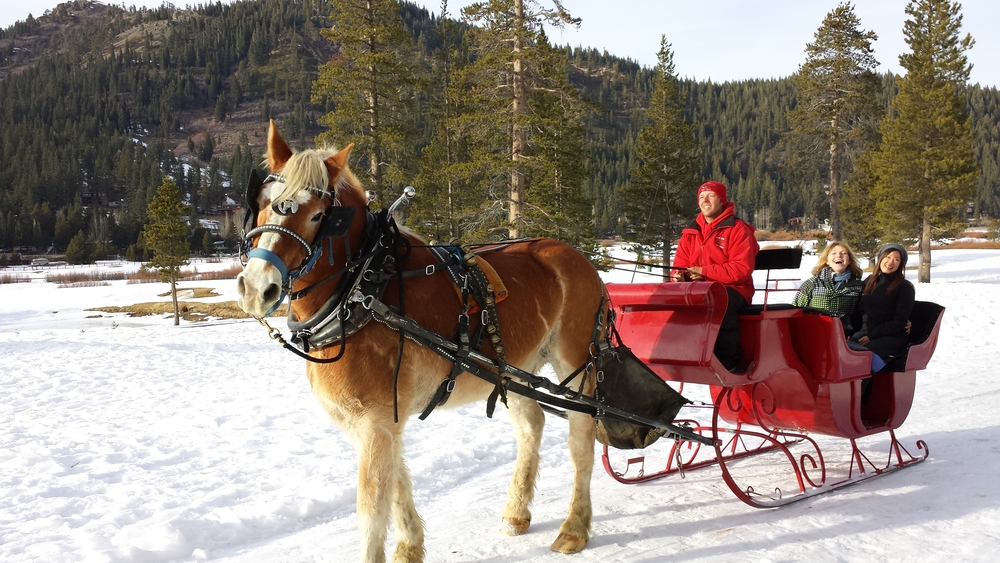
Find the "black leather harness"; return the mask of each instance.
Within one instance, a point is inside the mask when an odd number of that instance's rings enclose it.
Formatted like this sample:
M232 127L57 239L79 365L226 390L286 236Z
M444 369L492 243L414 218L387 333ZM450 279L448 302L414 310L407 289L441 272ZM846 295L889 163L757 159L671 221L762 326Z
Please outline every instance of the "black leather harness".
M373 319L400 333L400 343L394 379L398 381L404 338L429 349L453 363L453 367L421 414L423 420L437 407L445 403L454 389L457 376L466 372L496 385L487 402L487 416L492 416L497 400L507 405L507 390L546 405L599 417L610 417L660 429L668 434L688 440L711 444L710 440L689 430L624 411L583 393L588 378L600 378L595 359L607 343L603 303L597 312L590 361L558 384L506 363L493 288L478 262L477 252L468 247L428 247L440 262L418 270L402 271L398 268L406 257L398 255L401 247L410 250L409 243L399 232L391 215L385 210L377 214L366 212L365 235L354 257L346 234L357 210L331 206L313 245L307 245L296 233L288 234L307 247L307 259L291 274L283 275L283 291L293 300L301 298L320 286L339 276L340 280L327 303L307 319L299 320L289 311L288 323L294 347L263 319L258 319L269 331L269 335L285 348L312 362L327 363L338 361L344 354L347 339ZM405 314L402 279L417 275L432 275L445 270L461 291L463 309L459 316L454 339L448 339L424 327ZM344 238L347 261L337 272L299 291L291 291L291 283L309 271L322 255L331 255L334 238ZM243 249L251 253L251 239L265 230L288 235L279 225L255 226L257 194L266 182L254 170L247 189L248 211L244 221ZM400 281L400 307L390 307L381 300L389 280L394 277ZM309 355L309 350L327 347L338 343L341 347L337 355L330 358L317 358ZM469 313L473 300L480 306L481 318L476 331L472 332ZM485 356L481 351L484 336L490 343L494 357ZM569 387L569 382L585 371L576 389ZM495 250L519 241L510 241L481 251ZM271 263L278 257L266 257Z

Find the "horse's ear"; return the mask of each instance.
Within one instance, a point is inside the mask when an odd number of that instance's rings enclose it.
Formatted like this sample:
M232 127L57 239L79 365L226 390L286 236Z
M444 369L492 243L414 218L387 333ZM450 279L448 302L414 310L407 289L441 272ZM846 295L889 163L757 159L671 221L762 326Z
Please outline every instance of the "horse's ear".
M354 146L353 142L335 154L326 159L326 162L337 174L346 168L349 155Z
M293 153L278 131L274 119L270 120L268 135L268 148L266 158L268 166L271 171L279 170L291 157Z

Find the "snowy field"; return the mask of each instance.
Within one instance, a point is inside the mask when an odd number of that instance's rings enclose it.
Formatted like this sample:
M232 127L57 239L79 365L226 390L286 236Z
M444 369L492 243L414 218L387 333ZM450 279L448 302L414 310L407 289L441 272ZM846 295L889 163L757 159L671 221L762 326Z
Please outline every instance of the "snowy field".
M213 321L172 326L171 317L134 318L90 312L86 308L170 299L163 283L64 288L39 280L0 286L0 555L1 561L108 562L222 561L227 562L333 562L357 560L355 452L342 433L330 423L310 393L303 361L278 347L255 321ZM994 561L1000 541L1000 379L997 375L1000 297L1000 250L935 250L931 284L917 284L917 298L947 306L937 352L926 372L920 372L912 411L896 435L910 450L918 438L928 442L930 459L907 470L779 509L762 511L742 504L725 486L716 467L639 485L622 485L605 474L598 459L593 480L594 534L585 552L570 557L548 551L567 508L571 474L563 420L549 417L531 530L519 538L503 536L498 529L514 455L514 442L501 408L494 419L486 419L483 404L433 412L427 421L410 420L406 445L418 509L426 522L428 562L461 562L860 561ZM235 300L234 281L186 282L181 287L215 287L221 300ZM629 272L606 273L607 281L630 281ZM807 255L798 276L806 276L816 257Z

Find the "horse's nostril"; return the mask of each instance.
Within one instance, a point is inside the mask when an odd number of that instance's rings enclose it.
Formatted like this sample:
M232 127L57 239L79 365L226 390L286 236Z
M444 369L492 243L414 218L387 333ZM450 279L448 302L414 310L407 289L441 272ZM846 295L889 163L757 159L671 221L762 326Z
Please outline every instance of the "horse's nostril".
M245 293L245 283L242 277L243 276L238 276L237 281L237 291L238 295L243 296Z
M267 288L263 293L264 301L268 303L274 300L277 300L280 294L280 287L276 284L270 284Z

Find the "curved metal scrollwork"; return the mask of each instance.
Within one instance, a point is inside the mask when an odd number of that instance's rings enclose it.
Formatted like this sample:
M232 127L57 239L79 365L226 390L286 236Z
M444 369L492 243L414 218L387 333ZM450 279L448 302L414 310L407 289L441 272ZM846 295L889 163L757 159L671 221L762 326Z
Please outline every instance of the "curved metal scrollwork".
M607 446L602 459L610 476L623 483L638 483L715 464L719 465L725 481L735 495L748 505L760 508L778 507L904 468L927 458L930 453L924 440L916 440L917 455L910 454L897 439L893 430L888 430L889 442L885 463L877 463L859 447L856 440L849 439L850 448L845 457L843 446L838 446L836 437L829 437L831 451L849 459L837 464L836 476L832 476L823 449L818 441L801 429L782 429L770 423L775 414L775 392L765 380L748 386L718 389L712 405L686 407L686 411L711 408L711 422L706 424L695 417L677 422L704 436L713 437L714 448L702 448L700 444L676 440L668 447L651 447L627 458L624 468L615 468ZM731 424L723 419L735 419Z

